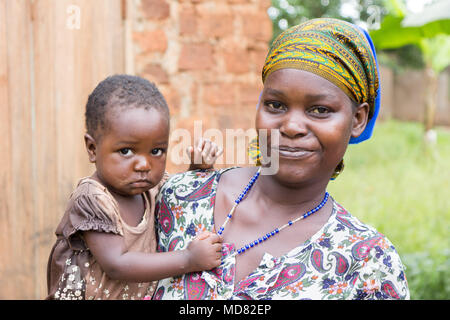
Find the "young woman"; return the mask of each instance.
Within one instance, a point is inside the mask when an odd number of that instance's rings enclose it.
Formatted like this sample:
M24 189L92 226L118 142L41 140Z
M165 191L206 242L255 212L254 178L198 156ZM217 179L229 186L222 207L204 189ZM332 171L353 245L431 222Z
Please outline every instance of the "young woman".
M409 292L402 263L394 247L386 237L353 216L335 201L326 191L330 179L336 177L343 168L343 158L348 144L362 141L370 138L379 107L379 82L375 52L368 34L352 24L334 19L314 19L287 30L275 40L267 56L262 75L264 87L256 115L256 129L275 129L279 134L279 143L272 146L270 133L266 148L279 154L279 169L274 175L262 175L259 168L232 168L219 171L191 172L176 175L164 186L157 200L157 217L159 225L159 251L182 250L187 240L203 230L215 231L224 238L222 265L210 271L198 272L162 280L155 292L154 299L409 299ZM355 190L355 196L364 196ZM194 213L187 216L186 209Z

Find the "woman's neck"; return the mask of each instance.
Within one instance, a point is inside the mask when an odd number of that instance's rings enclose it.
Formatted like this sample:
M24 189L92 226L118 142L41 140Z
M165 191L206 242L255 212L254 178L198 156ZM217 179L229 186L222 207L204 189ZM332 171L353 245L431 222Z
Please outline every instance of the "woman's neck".
M323 199L328 183L322 183L318 182L312 183L305 183L294 185L286 185L277 180L275 176L269 175L261 175L253 188L267 205L273 206L274 205L282 207L308 207L313 203L315 204L319 202Z

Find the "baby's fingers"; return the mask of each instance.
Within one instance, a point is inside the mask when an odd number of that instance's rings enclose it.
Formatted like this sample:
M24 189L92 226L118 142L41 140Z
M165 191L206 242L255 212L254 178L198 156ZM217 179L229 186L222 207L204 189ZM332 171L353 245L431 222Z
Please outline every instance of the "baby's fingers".
M200 152L201 153L203 149L205 141L203 138L198 139L194 144L196 153L197 152Z
M217 243L221 245L222 241L223 243L223 238L217 234L215 233L211 233L209 237L210 242L214 244L215 243Z
M189 157L191 159L191 163L192 162L194 154L194 147L192 146L190 146L186 148L186 153Z
M223 154L223 148L219 147L214 143L215 149L214 155L216 158Z
M209 163L211 159L212 158L210 152L211 154L211 147L212 142L208 140L205 140L202 152L202 157L203 163Z
M202 232L201 234L197 235L196 239L200 240L204 240L213 235L214 235L214 234L208 231L204 231L206 232Z
M212 143L211 151L206 160L208 164L212 164L216 162L218 158L222 155L223 151L223 149L218 147L215 143Z
M218 243L215 243L211 246L213 246L215 252L220 254L221 256L222 254L222 244Z
M203 160L202 161L201 148L199 152L199 144L201 145L204 143L201 141L196 141L194 145L195 146L190 146L186 148L186 152L190 159L192 165L193 164L202 164Z

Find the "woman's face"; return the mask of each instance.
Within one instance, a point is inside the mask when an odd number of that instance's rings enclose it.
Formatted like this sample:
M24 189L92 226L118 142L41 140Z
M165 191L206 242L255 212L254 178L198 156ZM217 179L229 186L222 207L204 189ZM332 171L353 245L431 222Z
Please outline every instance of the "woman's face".
M322 181L327 183L338 164L342 159L346 150L350 137L360 135L366 125L369 106L365 103L355 108L349 97L340 89L332 83L312 73L296 69L280 69L270 74L266 79L256 118L256 130L268 129L268 149L271 142L270 128L279 130L279 146L272 146L272 151L279 151L279 169L275 176L280 181L287 185L302 184L309 181Z

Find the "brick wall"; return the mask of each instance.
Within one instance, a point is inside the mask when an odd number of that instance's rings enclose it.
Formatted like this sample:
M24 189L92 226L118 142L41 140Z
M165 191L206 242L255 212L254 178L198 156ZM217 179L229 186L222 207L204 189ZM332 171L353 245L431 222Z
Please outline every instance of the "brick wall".
M133 64L133 72L156 83L167 99L171 113L171 131L180 128L187 128L193 137L195 120L202 120L202 131L212 128L220 129L225 136L225 129L253 129L255 108L262 85L260 74L268 48L268 43L272 35L272 24L266 12L271 0L134 0L132 20ZM169 172L185 171L186 165L176 165L169 158L168 165ZM171 143L172 148L181 141L174 139Z
M226 129L240 129L247 130L254 127L255 108L262 85L260 74L272 34L272 24L267 14L271 0L127 0L129 15L131 22L131 33L130 40L132 47L131 59L133 67L127 71L148 79L156 83L167 99L171 113L171 132L184 127L194 139L194 121L201 120L203 133L211 128L220 130L224 138L217 143L224 143L225 153L219 168L243 163L226 161L229 154L236 157L243 147L239 149L237 140L233 145L227 144L225 139ZM396 75L388 68L381 66L382 106L380 120L392 118L413 121L422 121L424 112L423 75L419 71ZM438 92L438 107L436 118L436 125L450 125L448 85L448 71L441 76ZM172 134L171 146L169 154L173 157L182 154L180 140ZM169 157L167 164L168 171L173 173L186 170L187 165L175 165L173 158ZM245 132L240 135L235 131L242 140Z

